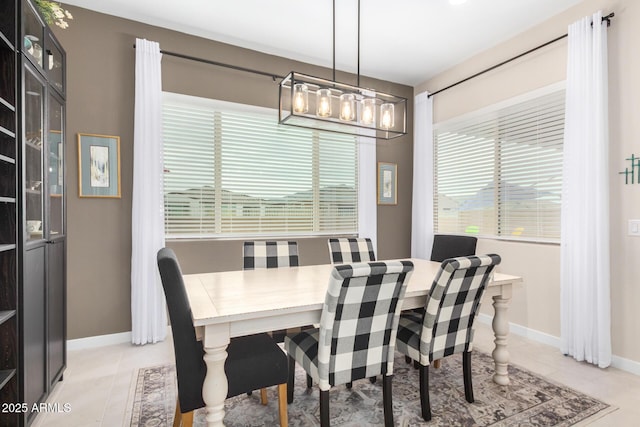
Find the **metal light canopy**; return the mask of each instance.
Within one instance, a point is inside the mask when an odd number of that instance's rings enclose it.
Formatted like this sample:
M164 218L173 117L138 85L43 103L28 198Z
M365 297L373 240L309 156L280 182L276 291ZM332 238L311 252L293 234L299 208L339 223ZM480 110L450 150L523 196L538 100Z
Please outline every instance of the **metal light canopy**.
M279 123L289 125L355 135L364 135L389 140L406 134L407 99L373 90L295 72L291 72L281 82L279 88Z

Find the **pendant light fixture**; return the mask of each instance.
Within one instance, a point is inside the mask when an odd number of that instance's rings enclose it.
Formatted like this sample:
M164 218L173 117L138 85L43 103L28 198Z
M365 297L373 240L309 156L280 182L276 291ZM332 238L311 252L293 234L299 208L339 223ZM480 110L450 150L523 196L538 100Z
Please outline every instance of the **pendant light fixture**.
M360 86L360 0L358 0L358 65L356 86L335 81L335 0L333 0L333 79L329 80L296 72L289 73L279 84L279 120L280 124L358 135L374 136L381 139L392 139L406 134L407 108L407 99Z

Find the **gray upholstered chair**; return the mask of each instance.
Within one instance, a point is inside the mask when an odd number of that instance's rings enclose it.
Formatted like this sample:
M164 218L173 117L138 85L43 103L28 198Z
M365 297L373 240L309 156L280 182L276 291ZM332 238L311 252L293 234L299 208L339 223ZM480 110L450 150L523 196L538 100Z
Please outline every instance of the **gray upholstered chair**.
M440 262L450 258L475 255L477 242L476 236L457 235L435 234L433 242L430 260Z
M193 411L204 406L202 394L203 383L207 370L203 357L204 353L202 342L197 340L180 266L174 252L170 249L164 248L157 253L157 261L168 308L174 344L178 390L178 396L173 427L190 427L193 422ZM265 333L231 339L227 349L227 358L225 362L225 371L228 382L227 398L257 389L278 385L280 427L287 427L287 417L286 390L287 372L287 357L274 340Z
M473 348L474 321L477 315L483 293L492 276L494 268L501 260L499 255L490 255L450 258L443 262L434 280L426 302L424 315L415 312L403 313L400 319L397 335L396 346L397 350L419 363L420 393L422 416L425 421L431 420L431 409L429 399L428 368L433 361L458 353L463 353L463 376L466 400L471 403L474 401L471 375L471 352Z
M383 402L385 426L393 426L392 395L392 384L395 335L408 277L414 266L410 261L391 261L337 265L332 269L319 327L285 337L284 345L289 357L288 402L293 402L294 369L296 361L319 384L321 427L329 426L329 391L331 387L378 375L383 375Z
M375 261L376 259L371 239L367 238L330 238L328 241L330 256L332 264L337 264L361 262L368 262Z

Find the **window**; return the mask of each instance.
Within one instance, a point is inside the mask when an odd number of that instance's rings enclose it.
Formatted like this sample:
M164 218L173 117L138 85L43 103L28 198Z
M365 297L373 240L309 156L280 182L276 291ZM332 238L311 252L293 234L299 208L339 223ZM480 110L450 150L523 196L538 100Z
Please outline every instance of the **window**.
M533 94L478 112L434 126L434 154L435 164L434 205L435 231L442 233L462 233L536 241L559 241L562 180L562 152L564 128L564 88L555 85Z
M166 238L182 238L346 234L357 233L357 144L354 136L277 125L277 111L165 92L163 103L165 225Z

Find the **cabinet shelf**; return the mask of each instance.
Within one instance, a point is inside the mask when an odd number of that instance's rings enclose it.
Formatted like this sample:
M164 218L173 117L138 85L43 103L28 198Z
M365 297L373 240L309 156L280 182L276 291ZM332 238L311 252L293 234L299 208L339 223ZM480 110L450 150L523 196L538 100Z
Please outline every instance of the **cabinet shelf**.
M1 32L0 33L0 41L2 44L1 48L7 48L13 51L15 51L15 48L12 42Z
M15 112L15 106L13 105L8 101L2 97L0 95L0 105L2 105L6 108L12 112Z
M0 244L0 253L15 249L17 245L13 244Z
M5 163L15 164L15 159L8 157L4 155L0 154L0 161L7 162Z
M0 389L2 389L11 379L16 373L16 369L9 369L7 370L0 370Z
M0 127L0 133L4 134L12 138L15 138L15 133L1 126Z
M0 203L15 203L16 201L16 199L12 197L1 197L0 195Z
M16 310L3 310L5 311L0 311L0 324L1 324L15 316Z

